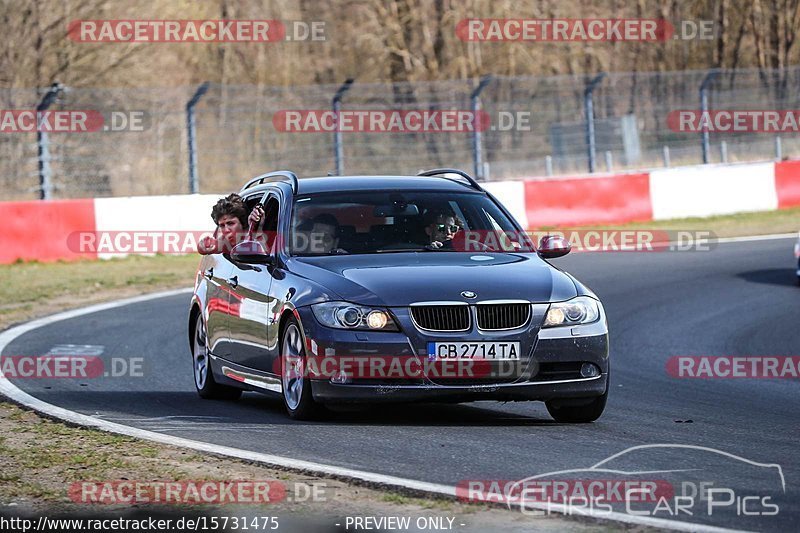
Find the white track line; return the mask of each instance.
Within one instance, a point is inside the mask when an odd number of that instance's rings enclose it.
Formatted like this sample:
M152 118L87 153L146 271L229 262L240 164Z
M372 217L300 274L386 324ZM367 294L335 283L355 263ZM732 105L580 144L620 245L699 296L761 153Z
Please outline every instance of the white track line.
M714 242L719 243L749 242L755 241L787 239L794 238L798 238L798 233L786 233L782 234L756 235L752 236L730 237L714 239Z
M379 486L405 489L439 496L456 497L456 487L329 465L213 444L136 428L86 415L50 404L32 396L18 388L4 376L0 375L0 393L17 403L43 414L74 424L151 441L293 470L325 475L336 478L363 481ZM181 289L128 298L59 313L22 324L0 333L0 355L13 340L27 332L61 321L149 300L190 293L193 289ZM624 513L585 511L585 516L597 519L682 531L730 532L735 530L652 517L628 515ZM569 515L569 511L554 505L549 509Z

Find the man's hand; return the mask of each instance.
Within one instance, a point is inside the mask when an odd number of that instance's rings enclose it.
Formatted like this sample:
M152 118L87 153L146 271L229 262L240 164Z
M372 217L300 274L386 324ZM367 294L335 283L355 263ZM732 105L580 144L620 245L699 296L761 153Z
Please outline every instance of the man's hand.
M253 208L248 218L249 225L252 227L257 227L259 222L264 218L264 212L263 207L260 203Z
M207 236L202 239L198 241L197 248L198 253L203 255L207 255L217 253L217 239L211 236Z

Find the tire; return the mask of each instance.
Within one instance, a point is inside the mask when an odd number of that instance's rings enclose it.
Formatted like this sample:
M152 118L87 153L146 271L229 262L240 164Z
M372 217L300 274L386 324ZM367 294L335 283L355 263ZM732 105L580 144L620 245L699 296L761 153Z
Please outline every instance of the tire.
M321 416L323 409L322 405L314 401L309 378L305 374L305 349L299 325L295 318L291 317L286 323L281 336L281 349L280 353L281 369L281 387L284 406L289 417L296 420L312 420Z
M227 400L236 400L240 398L242 390L237 388L219 384L214 379L206 343L206 329L201 314L198 313L195 324L192 346L193 377L198 395L204 399Z
M600 396L592 398L572 399L553 400L545 402L548 412L557 422L566 423L588 423L596 421L603 413L606 406L609 392L610 374L610 370L607 379L606 391Z

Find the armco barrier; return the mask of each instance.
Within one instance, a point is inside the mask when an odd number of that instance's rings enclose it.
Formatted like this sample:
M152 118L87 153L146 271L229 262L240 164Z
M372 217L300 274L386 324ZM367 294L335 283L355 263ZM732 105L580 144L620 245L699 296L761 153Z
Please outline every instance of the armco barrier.
M764 211L777 209L778 205L775 182L775 164L771 162L726 165L708 165L685 167L652 171L650 177L653 217L656 220L691 217L703 217L751 211Z
M93 259L97 255L81 254L68 248L67 240L70 234L77 231L93 231L95 227L94 199L70 200L11 202L0 202L0 218L3 224L3 229L0 233L0 264L12 263L17 260L36 260L45 262L58 260Z
M516 181L488 182L482 185L487 190L501 202L515 219L524 227L528 226L526 209L525 186L525 182L521 180L514 180Z
M612 175L555 179L545 180L537 179L524 181L525 189L526 221L530 228L538 228L544 226L572 226L604 223L611 224L651 220L652 216L649 177L647 173L631 173Z
M782 161L775 164L775 184L778 200L778 208L781 209L791 207L800 206L800 161Z
M800 205L800 161L775 162L680 167L647 172L548 179L537 178L484 184L486 188L501 201L521 224L531 230L546 227L609 224L687 217L701 217L750 211L772 210ZM205 231L213 229L210 212L219 195L179 195L164 196L0 203L0 215L4 223L4 231L0 232L0 263L11 263L18 259L48 261L98 257L68 249L68 236L75 232ZM122 255L101 253L100 258Z
M96 227L97 232L173 232L213 230L213 222L210 217L211 209L220 196L216 195L175 195L171 196L157 196L106 198L96 199L94 204ZM104 259L126 255L115 253L100 253L99 257Z

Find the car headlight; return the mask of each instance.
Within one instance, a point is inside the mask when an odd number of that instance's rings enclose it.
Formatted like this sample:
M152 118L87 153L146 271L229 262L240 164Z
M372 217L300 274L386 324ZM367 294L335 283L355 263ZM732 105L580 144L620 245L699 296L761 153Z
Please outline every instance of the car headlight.
M543 327L549 327L568 326L591 323L597 321L600 315L599 302L587 296L580 296L568 301L551 304L544 320Z
M398 331L397 325L387 310L357 305L346 302L326 302L310 306L314 315L319 322L328 327L336 328L381 331Z

